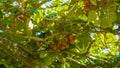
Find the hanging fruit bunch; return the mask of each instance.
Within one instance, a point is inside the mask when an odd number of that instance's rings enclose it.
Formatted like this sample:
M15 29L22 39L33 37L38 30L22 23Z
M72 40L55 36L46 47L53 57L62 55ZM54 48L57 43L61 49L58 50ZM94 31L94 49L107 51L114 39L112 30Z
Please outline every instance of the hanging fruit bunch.
M109 3L113 3L114 0L101 0L101 1L104 5L108 5Z
M52 49L56 51L59 52L61 51L69 48L69 45L71 45L75 44L75 40L77 39L77 36L69 35L65 37L54 44L52 48L54 48Z
M84 0L84 7L83 11L86 13L93 9L97 9L98 8L97 1L95 0L96 1L92 0Z

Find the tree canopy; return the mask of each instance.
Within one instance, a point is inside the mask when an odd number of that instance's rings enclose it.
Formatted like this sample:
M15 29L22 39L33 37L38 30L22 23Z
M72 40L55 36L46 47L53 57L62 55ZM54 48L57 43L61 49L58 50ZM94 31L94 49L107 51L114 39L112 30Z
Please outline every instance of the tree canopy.
M120 0L0 0L0 68L111 68L116 67L114 68L119 68L120 62L120 8Z

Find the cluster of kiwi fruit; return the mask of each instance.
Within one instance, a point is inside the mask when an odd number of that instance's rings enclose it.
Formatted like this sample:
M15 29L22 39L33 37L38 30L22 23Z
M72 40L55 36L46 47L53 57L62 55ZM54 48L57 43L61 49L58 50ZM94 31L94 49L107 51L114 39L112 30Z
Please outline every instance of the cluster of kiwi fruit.
M73 35L75 36L71 35L68 35L66 36L62 39L58 41L54 44L52 48L54 48L52 49L58 52L60 52L61 51L69 48L69 45L73 45L74 44L76 39L77 39L77 36Z

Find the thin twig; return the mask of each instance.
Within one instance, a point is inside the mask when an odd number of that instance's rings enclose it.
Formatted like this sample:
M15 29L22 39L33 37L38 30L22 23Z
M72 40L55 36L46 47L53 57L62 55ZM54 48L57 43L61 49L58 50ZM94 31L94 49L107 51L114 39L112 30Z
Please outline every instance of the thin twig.
M97 58L93 56L88 56L89 59L94 60L101 61L105 63L109 64L109 62L103 59Z

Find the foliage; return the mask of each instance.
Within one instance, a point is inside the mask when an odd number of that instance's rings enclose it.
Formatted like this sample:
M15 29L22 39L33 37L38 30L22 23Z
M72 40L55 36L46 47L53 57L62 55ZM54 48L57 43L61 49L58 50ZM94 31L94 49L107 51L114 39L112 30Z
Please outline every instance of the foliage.
M120 1L118 0L33 0L0 0L0 68L108 68L112 67L111 68L115 67L118 68L120 64L120 41L119 36L120 30L119 25L120 27Z

